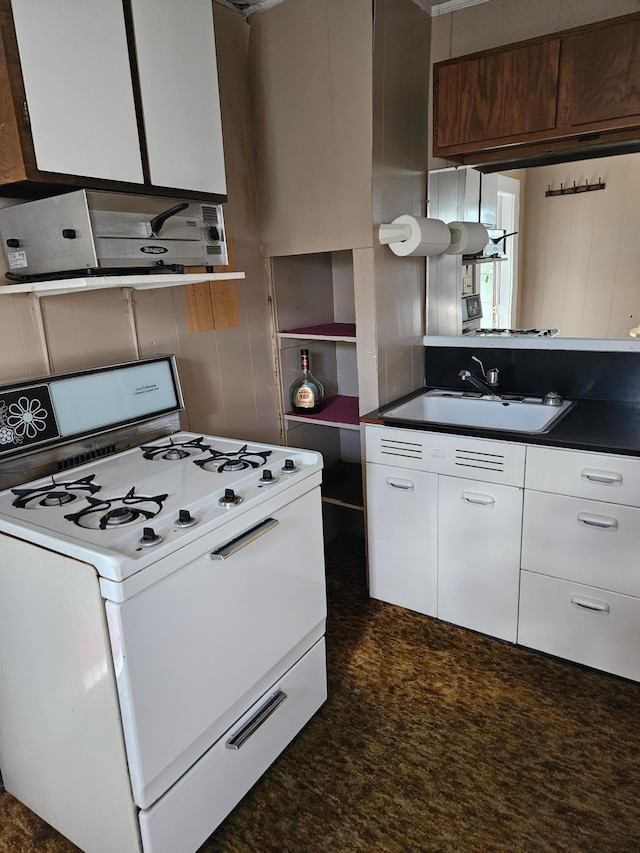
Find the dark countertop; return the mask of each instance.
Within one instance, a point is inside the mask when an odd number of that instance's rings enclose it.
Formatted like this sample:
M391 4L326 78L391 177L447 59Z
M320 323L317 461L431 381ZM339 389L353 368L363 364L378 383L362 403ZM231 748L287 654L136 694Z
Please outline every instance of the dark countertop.
M420 423L385 417L384 411L431 389L425 388L409 394L361 417L361 423L366 423L415 429L538 445L635 456L640 456L640 403L617 402L582 399L576 400L576 404L549 432L536 434L469 427L460 427L429 422Z

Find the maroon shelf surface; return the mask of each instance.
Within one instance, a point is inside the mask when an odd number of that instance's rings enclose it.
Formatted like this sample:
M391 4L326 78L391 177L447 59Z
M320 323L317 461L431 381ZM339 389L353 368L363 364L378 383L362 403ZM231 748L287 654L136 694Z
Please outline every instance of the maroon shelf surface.
M288 416L304 418L306 420L312 420L340 424L359 425L359 410L357 397L344 396L338 395L325 401L323 409L318 413L307 415L298 415L291 411L286 412Z
M355 324L345 323L328 323L291 329L282 330L280 334L292 334L308 336L320 336L329 338L340 337L344 337L355 338L356 332Z

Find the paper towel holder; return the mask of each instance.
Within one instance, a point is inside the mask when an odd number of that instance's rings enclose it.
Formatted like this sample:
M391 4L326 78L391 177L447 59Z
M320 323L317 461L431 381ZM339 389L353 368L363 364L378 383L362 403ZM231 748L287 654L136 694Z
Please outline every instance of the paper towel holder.
M378 231L378 237L380 244L389 246L390 250L395 254L402 257L414 256L430 257L438 255L445 251L450 242L450 233L447 225L442 220L431 218L404 214L395 218L392 222L381 224Z

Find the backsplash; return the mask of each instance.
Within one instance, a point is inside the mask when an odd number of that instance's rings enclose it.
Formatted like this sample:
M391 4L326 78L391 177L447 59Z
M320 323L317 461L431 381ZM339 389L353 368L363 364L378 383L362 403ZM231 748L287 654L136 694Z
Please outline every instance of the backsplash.
M493 348L489 349L449 346L425 346L425 384L430 387L443 387L469 391L469 385L458 378L459 371L465 368L481 378L480 366L472 358L473 354L481 359L486 371L497 366L500 372L500 392L543 395L549 391L557 391L562 397L640 403L640 352Z

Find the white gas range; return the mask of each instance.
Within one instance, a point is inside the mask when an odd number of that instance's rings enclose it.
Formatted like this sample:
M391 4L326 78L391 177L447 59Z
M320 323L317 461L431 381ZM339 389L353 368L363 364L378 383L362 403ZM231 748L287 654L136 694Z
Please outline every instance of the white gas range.
M173 358L155 359L0 389L0 449L12 484L0 492L0 761L6 789L88 853L191 853L198 848L326 699L324 640L326 609L320 494L322 458L314 452L173 430L180 394ZM16 483L24 466L43 475Z

